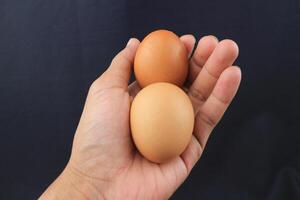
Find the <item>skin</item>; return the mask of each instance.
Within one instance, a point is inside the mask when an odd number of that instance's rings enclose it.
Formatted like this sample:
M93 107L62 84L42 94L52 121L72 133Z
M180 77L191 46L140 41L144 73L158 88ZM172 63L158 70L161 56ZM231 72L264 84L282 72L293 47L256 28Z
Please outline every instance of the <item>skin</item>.
M201 156L210 134L221 118L231 102L237 91L241 80L241 72L238 67L232 66L238 55L238 46L233 40L223 40L219 42L215 36L206 36L200 39L193 55L190 59L190 71L186 85L186 90L193 104L195 112L195 124L193 136L190 143L183 154L164 164L155 164L142 157L135 148L131 139L129 123L129 113L131 101L140 89L136 82L128 86L133 64L135 53L140 42L136 39L131 39L123 50L115 57L106 71L91 85L80 121L74 139L71 157L66 167L59 177L55 180L39 199L168 199L183 182ZM191 35L185 35L180 38L185 45L190 55L195 44L195 38Z

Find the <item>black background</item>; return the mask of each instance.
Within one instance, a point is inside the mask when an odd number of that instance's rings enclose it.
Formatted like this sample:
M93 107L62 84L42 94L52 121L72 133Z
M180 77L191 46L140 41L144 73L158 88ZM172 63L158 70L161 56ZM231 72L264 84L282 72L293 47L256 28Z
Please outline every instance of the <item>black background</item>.
M89 84L105 70L111 59L126 43L129 37L143 38L147 33L159 28L170 29L178 34L193 33L198 39L207 34L215 34L219 39L230 38L236 40L240 47L240 56L236 64L242 68L243 80L237 96L223 120L213 132L203 156L187 180L174 195L173 199L200 199L204 200L225 199L267 199L271 200L286 199L300 199L300 124L299 92L300 80L300 0L271 0L183 1L95 0L0 0L0 174L0 199L30 199L37 198L64 168L70 154L72 140L82 109Z

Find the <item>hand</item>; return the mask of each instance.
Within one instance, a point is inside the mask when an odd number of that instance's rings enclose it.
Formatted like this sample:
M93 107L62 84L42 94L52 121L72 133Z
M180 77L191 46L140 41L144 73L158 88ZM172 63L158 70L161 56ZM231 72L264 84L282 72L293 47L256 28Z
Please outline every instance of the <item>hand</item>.
M87 97L85 106L74 139L71 157L64 171L60 176L47 190L41 198L60 197L102 199L166 199L170 197L186 178L201 155L210 134L219 121L235 95L241 79L241 73L238 67L231 66L238 55L238 47L232 40L224 40L220 42L213 36L206 36L200 40L194 54L190 59L190 71L186 86L188 94L193 104L195 112L195 124L194 133L190 143L182 155L165 164L155 164L142 157L135 148L130 135L129 118L129 113L131 101L140 89L136 81L127 87L132 70L133 60L139 43L138 39L131 39L126 47L115 57L107 70L92 84ZM180 38L190 53L193 49L195 42L194 36L186 35Z

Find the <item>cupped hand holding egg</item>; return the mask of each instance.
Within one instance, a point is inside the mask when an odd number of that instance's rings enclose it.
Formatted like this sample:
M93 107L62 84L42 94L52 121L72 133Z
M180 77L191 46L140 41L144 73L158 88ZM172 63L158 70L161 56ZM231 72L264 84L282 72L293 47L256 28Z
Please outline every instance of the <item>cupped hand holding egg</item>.
M188 73L188 54L184 45L180 40L176 34L166 30L159 30L151 33L142 41L136 53L134 64L134 71L137 81L141 87L145 87L137 94L132 103L130 115L130 121L132 136L135 145L139 151L144 157L153 162L160 163L166 162L175 157L180 155L185 149L189 143L193 132L194 122L194 113L192 104L189 98L180 87L184 84Z

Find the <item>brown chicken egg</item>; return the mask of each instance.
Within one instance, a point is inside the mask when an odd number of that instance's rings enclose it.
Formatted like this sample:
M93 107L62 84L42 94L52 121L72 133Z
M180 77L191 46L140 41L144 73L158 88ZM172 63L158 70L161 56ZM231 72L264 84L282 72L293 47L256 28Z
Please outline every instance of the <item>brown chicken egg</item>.
M185 149L189 143L192 135L194 124L194 113L192 104L189 98L184 91L175 85L167 83L154 83L141 90L134 99L131 106L130 117L130 123L133 141L141 154L150 161L158 163L163 163L181 154Z
M138 48L134 61L134 70L135 76L140 86L144 87L152 83L159 82L168 82L174 84L178 86L182 86L186 79L188 72L188 56L186 48L177 35L170 31L164 30L158 30L151 33L145 37Z

